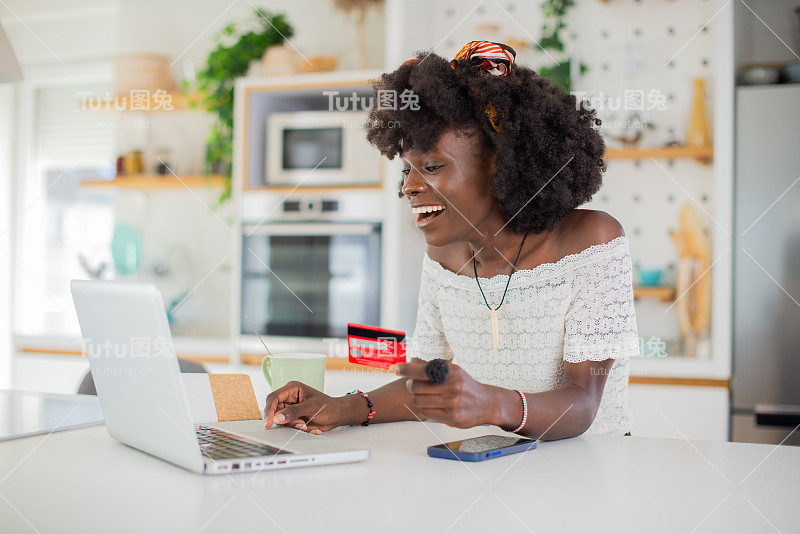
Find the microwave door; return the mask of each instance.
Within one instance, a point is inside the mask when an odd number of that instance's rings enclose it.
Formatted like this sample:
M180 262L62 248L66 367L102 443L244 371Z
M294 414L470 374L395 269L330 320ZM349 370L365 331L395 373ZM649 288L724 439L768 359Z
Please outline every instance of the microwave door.
M283 134L282 168L287 171L293 171L308 172L315 169L338 169L342 168L343 150L343 128L285 128Z

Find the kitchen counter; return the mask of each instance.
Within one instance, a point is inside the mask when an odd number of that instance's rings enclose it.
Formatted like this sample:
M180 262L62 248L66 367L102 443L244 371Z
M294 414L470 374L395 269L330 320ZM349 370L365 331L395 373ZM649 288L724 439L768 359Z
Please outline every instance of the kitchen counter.
M726 387L730 374L729 363L678 356L659 358L632 358L630 372L633 381L646 382L650 379L673 378L680 380L704 379L718 382L717 385ZM176 351L180 357L198 358L213 363L224 363L233 354L263 354L263 348L255 336L246 336L234 345L227 338L211 338L176 336L174 340ZM50 354L79 355L82 347L81 339L38 338L17 336L14 341L17 349L27 354ZM327 350L330 344L319 341L303 341L296 338L283 339L279 342L266 338L273 352L319 352Z

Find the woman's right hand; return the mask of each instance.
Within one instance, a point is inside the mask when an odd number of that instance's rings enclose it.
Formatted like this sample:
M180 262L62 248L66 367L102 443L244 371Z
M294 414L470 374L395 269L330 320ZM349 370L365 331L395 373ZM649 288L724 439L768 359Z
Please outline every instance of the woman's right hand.
M349 424L347 411L348 405L344 397L331 397L315 389L300 382L293 381L269 394L266 399L264 427L269 428L274 423L279 425L291 427L315 434L320 434L338 426Z

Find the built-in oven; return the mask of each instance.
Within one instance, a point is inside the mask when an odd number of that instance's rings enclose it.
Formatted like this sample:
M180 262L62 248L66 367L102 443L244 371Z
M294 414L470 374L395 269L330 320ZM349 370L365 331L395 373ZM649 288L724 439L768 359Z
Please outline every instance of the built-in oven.
M326 338L346 337L347 323L380 325L381 222L343 220L337 199L295 200L282 201L279 215L264 222L243 223L241 300L242 334L252 336L254 327L259 334L286 336Z

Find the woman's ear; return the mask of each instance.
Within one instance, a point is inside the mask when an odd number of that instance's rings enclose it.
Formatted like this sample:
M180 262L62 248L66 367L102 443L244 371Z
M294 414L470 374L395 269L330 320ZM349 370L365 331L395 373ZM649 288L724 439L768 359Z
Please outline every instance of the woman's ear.
M497 169L497 162L498 160L497 151L493 149L486 149L486 157L485 155L487 161L486 166L487 174L488 172L490 182L494 177L496 173Z

